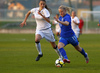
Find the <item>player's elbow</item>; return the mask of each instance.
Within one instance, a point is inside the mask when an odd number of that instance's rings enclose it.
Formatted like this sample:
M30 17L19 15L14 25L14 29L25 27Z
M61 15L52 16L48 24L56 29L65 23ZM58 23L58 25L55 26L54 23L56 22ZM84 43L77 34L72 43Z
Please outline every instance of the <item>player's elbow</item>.
M31 14L31 11L27 11L29 12L25 15L28 16Z
M67 27L69 24L69 22L66 21L65 24Z
M69 23L70 22L66 23L66 26L70 25L69 24Z

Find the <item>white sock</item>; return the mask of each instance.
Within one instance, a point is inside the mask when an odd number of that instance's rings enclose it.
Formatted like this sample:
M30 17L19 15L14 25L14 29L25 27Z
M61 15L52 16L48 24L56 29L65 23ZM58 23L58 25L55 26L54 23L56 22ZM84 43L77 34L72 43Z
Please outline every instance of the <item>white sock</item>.
M42 53L41 48L41 44L39 43L35 43L37 50L41 56Z
M63 58L60 52L59 51L58 46L55 50L57 53L59 57L59 58L63 59Z

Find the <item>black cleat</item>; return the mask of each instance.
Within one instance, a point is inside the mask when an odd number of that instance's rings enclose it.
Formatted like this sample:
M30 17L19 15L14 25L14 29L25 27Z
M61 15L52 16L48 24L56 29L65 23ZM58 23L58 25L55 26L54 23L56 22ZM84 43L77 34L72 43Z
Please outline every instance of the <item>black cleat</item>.
M43 55L42 53L42 55L38 55L36 59L36 61L39 61L40 59Z

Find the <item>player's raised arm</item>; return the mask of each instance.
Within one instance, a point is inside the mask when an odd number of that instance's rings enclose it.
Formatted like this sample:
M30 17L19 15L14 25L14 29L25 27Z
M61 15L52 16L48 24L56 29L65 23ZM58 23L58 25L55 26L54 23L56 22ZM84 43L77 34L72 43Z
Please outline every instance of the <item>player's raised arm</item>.
M70 25L69 24L69 22L68 21L62 22L64 21L61 21L55 17L54 18L57 22L62 24L66 26Z
M29 11L26 15L24 20L20 25L22 28L25 24L26 26L26 21L29 16L31 13L31 11Z
M48 18L44 16L39 12L41 11L38 11L38 14L42 16L49 24L50 22L49 16Z
M77 25L78 25L80 24L74 21L73 22Z

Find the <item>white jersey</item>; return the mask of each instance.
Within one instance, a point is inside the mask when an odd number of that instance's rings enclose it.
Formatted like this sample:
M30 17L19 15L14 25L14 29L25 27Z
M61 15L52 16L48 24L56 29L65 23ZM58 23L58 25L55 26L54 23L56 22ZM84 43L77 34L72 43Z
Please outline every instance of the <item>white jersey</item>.
M35 8L34 8L30 10L32 14L34 14L37 25L36 30L42 30L47 29L51 27L51 24L49 23L45 20L44 19L41 15L38 14L39 8L39 7ZM41 14L48 18L49 16L50 18L50 14L49 11L45 8L43 8L40 12Z
M78 17L75 16L74 18L71 17L71 25L74 32L75 32L75 34L77 36L77 39L79 37L79 31L81 30L79 28L78 25L76 25L74 22L76 22L76 23L80 23L80 21L79 21ZM73 22L73 21L75 21Z
M76 22L76 23L80 23L80 21L79 21L78 17L75 16L74 18L71 17L71 26L72 26L72 28L74 31L79 31L79 28L78 25L77 25L74 22ZM73 22L73 21L75 21Z
M55 27L56 32L59 32L60 34L60 28L59 24L55 19L54 22L55 26L56 24L56 29Z

